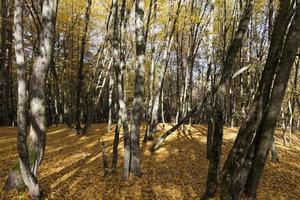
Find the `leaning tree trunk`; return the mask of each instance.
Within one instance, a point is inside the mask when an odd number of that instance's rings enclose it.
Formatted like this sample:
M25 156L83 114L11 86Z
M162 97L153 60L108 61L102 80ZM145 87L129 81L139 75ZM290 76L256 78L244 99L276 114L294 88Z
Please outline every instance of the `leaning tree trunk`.
M134 96L132 110L131 133L131 171L137 176L141 176L140 159L139 153L140 149L139 147L140 143L140 131L141 121L143 116L144 100L143 101L144 93L145 70L144 63L144 59L146 44L145 45L144 26L144 8L145 4L144 0L135 0L135 10L136 46L136 62L135 79L135 83Z
M249 112L248 117L242 125L232 148L224 165L221 186L222 186L221 193L223 199L239 198L243 190L247 176L245 172L246 168L249 170L251 163L247 162L251 160L252 148L252 144L254 140L255 134L261 122L264 108L265 108L268 102L270 92L274 75L276 71L278 63L278 58L281 54L281 48L283 41L283 37L288 25L289 7L290 3L287 1L283 1L280 8L279 13L276 19L274 26L268 55L256 95L254 99L252 108Z
M222 145L223 134L224 118L225 105L229 95L230 80L232 75L235 59L240 49L241 49L244 36L248 28L253 7L253 0L248 0L246 4L237 29L234 36L232 42L229 47L225 57L222 73L222 76L219 84L219 88L215 95L214 104L212 107L213 131L212 149L208 172L206 191L204 198L211 197L216 193L220 179L220 165Z
M158 114L160 102L160 100L163 84L164 78L167 68L170 55L171 48L173 41L173 36L177 22L181 9L181 5L182 1L178 0L177 3L177 7L176 14L174 18L174 20L169 19L167 35L166 36L164 46L165 48L163 52L162 59L161 59L159 64L161 68L160 68L156 86L154 93L153 102L151 112L151 119L149 125L149 131L148 135L145 136L145 141L148 139L152 139L156 131L157 126L158 122Z
M261 123L259 131L255 137L260 138L255 141L257 141L253 163L247 182L246 187L246 194L251 197L256 198L257 190L260 178L268 156L272 143L273 139L272 139L280 111L281 106L291 72L295 60L295 56L300 46L300 6L298 1L296 12L288 33L286 39L283 51L279 65L274 82L272 92L270 99L268 108L266 112L264 113L262 122Z

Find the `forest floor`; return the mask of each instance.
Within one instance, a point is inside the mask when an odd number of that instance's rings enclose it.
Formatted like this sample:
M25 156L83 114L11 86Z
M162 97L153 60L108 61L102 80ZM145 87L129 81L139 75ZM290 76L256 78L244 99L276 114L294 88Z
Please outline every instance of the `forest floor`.
M187 199L198 199L204 193L208 164L206 157L206 126L196 125L189 131L179 131L168 137L159 150L152 155L149 150L151 142L141 145L141 159L143 175L141 178L131 176L129 182L125 183L121 180L122 164L122 152L123 142L119 146L119 152L120 158L117 173L104 177L102 163L101 144L102 140L106 143L109 162L111 163L114 132L107 133L106 124L95 124L88 135L83 137L78 136L64 125L49 127L47 131L47 144L45 157L40 169L39 180L47 199L61 200L66 199L82 199L133 200L138 199L142 200L153 199L163 200L172 199L176 200ZM259 187L258 200L300 200L300 134L293 134L293 147L283 147L282 136L278 131L276 135L276 141L280 162L276 164L268 161ZM16 128L0 127L0 188L3 188L6 176L16 161ZM225 128L222 161L226 158L237 132L237 128ZM27 199L26 194L13 191L7 193L1 192L1 199ZM167 124L165 128L160 124L161 132L171 126Z

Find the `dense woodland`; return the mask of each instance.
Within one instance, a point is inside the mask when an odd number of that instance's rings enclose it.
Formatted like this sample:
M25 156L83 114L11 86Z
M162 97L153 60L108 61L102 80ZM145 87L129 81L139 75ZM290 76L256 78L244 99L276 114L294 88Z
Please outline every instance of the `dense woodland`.
M31 199L43 199L42 189L39 183L38 170L47 151L46 144L46 127L65 123L73 133L81 137L88 137L91 126L96 123L107 123L107 134L114 134L112 164L108 163L105 143L101 144L103 165L106 176L116 171L117 165L123 165L122 170L116 172L125 181L130 181L129 176L137 176L143 179L143 171L140 158L140 147L142 143L152 142L151 152L157 151L167 138L177 130L186 131L196 124L207 124L206 156L209 161L206 184L206 193L197 198L208 199L218 194L224 200L239 199L243 196L256 198L260 180L270 151L274 162L279 161L274 140L274 131L279 129L285 146L293 147L292 138L300 129L300 0L294 0L93 0L38 0L1 0L0 100L0 126L17 126L17 149L19 160L17 170L28 190ZM222 167L221 158L224 127L239 127L239 131ZM158 124L171 124L171 128L159 135ZM123 142L122 163L118 162L118 147L121 139ZM7 179L13 181L12 172ZM141 126L147 127L142 131Z

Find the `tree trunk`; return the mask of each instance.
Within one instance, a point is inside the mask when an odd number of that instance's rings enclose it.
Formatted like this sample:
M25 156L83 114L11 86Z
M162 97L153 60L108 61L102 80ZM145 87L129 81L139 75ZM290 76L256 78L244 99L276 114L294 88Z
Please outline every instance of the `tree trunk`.
M17 147L19 158L20 167L21 175L25 184L29 190L30 197L33 199L41 199L42 197L41 190L36 178L33 174L30 169L29 156L27 142L27 87L25 57L24 53L23 38L23 16L24 2L21 0L15 0L14 25L15 48L17 69L18 89L18 99L17 116L18 128L17 143Z
M268 108L264 114L263 120L262 120L259 131L256 136L258 138L256 146L255 153L251 170L249 174L246 186L246 194L251 197L256 198L258 183L259 185L259 180L267 159L267 157L271 147L273 139L272 139L280 111L281 106L287 85L293 65L295 60L295 56L300 46L300 6L298 3L297 6L294 18L288 32L282 54L275 80L274 81L272 92L270 99Z
M112 108L113 104L112 100L114 85L114 79L112 75L110 75L109 80L109 91L108 102L109 106L108 104L109 108L107 109L109 109L108 118L108 129L107 127L108 133L110 133L112 120Z
M170 55L170 52L173 41L173 36L177 22L178 17L181 10L181 0L178 0L176 14L173 21L170 19L168 26L168 30L166 35L164 47L165 47L162 58L159 64L161 68L159 72L159 73L156 86L154 93L154 98L152 108L151 118L149 128L149 135L147 135L147 139L152 139L156 131L158 120L158 113L160 102L159 102L161 94L165 73L167 68Z
M113 28L113 39L112 43L113 53L113 64L116 76L117 92L119 107L121 115L121 119L123 128L124 142L124 152L123 175L123 179L128 182L130 167L130 136L128 124L128 119L126 109L125 96L124 91L123 64L122 55L120 47L121 43L119 24L120 26L118 10L119 9L118 0L113 0L114 11L113 12L114 19ZM125 6L123 3L121 7ZM122 21L121 19L121 23L122 25Z
M244 170L245 168L249 169L251 164L251 154L253 150L251 146L254 140L255 134L261 122L264 108L265 108L268 102L273 79L274 75L275 75L278 63L278 58L280 55L282 43L284 38L283 36L286 31L288 24L287 22L289 14L289 2L284 0L280 8L279 13L276 19L274 26L268 55L257 92L254 98L253 105L249 113L247 118L240 128L238 135L224 165L222 179L222 189L221 194L223 199L239 198L239 197L243 191L247 175Z
M157 48L158 44L156 40L156 35L157 34L153 35L153 40L151 44L151 64L149 74L149 100L147 113L148 121L147 126L144 137L143 142L147 142L148 137L150 133L150 126L152 119L152 113L154 97L154 86L155 68L155 60L157 52ZM154 23L154 27L156 27L157 19L157 0L152 0L154 1L153 16ZM148 18L148 22L146 23L149 23L150 18Z
M114 140L113 147L113 154L112 167L112 171L113 173L116 172L117 165L118 159L118 150L119 138L120 128L122 125L121 117L121 113L119 108L119 104L118 106L118 118L115 130Z
M131 133L131 171L137 176L141 176L140 159L139 153L140 149L140 129L141 121L143 116L144 100L143 101L144 93L144 86L145 74L144 59L146 44L145 45L144 26L144 10L145 4L144 0L135 0L135 14L136 50L136 62L135 79L135 83L134 96L132 110Z
M1 38L0 61L0 97L2 100L0 104L0 124L7 126L11 124L12 119L12 115L10 101L10 87L12 87L10 79L11 79L10 75L10 71L12 66L12 30L11 15L12 9L10 9L10 5L8 0L1 0L1 19L2 23L1 30Z
M80 59L78 71L77 76L77 86L76 105L76 129L78 134L80 134L81 128L81 106L80 102L81 96L81 91L83 83L83 76L84 58L86 42L86 38L88 34L88 30L90 14L91 8L92 0L87 0L84 22L84 29L82 34L80 52Z
M42 21L43 27L41 31L38 56L35 60L34 65L32 71L30 82L30 92L29 90L30 98L30 147L32 151L35 161L32 167L32 171L35 176L37 176L38 168L42 161L44 155L46 140L46 135L45 102L45 81L48 70L50 64L52 53L52 43L54 27L54 16L56 12L56 0L43 1L42 17Z
M279 158L278 155L277 150L274 139L274 135L273 138L273 139L271 147L271 158L272 162L276 163L279 162Z
M253 0L248 0L246 4L237 29L230 45L226 54L223 66L221 79L219 84L219 88L215 95L214 104L212 108L213 129L212 152L211 159L209 164L208 175L207 179L206 192L205 196L210 197L214 195L217 190L220 180L220 165L222 146L223 135L224 117L224 112L226 109L226 102L229 96L230 81L233 71L234 64L235 62L235 58L240 50L242 46L243 39L246 32L248 28L253 7Z

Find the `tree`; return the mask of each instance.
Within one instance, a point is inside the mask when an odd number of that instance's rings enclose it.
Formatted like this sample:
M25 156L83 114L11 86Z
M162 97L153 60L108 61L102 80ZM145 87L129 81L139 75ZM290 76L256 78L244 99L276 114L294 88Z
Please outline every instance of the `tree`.
M51 59L54 19L55 12L57 8L57 0L44 0L42 8L42 29L39 38L39 54L35 60L30 85L30 132L29 145L27 145L27 116L26 71L25 59L23 43L23 17L24 1L15 0L15 8L14 23L15 29L14 34L15 38L16 60L18 67L18 140L17 144L20 163L20 171L25 184L28 188L31 199L42 199L42 195L40 187L37 181L38 173L38 168L42 161L44 155L46 138L45 131L46 126L45 115L45 78Z
M131 131L131 169L134 174L141 177L140 160L139 156L140 130L141 122L143 114L144 102L143 98L144 96L144 86L145 74L144 59L146 44L145 45L144 26L144 0L137 0L135 3L135 9L136 43L136 67L135 88L134 95L132 112Z
M13 116L11 91L12 87L11 80L12 61L13 57L12 46L12 38L13 40L12 33L13 25L12 21L13 15L13 1L1 0L1 19L2 23L1 30L1 38L0 61L0 96L2 100L0 107L0 124L5 125L11 125L13 120Z
M210 197L215 194L217 190L218 184L220 177L220 165L222 145L223 132L224 120L224 113L226 109L226 104L228 100L229 90L231 77L233 72L233 68L236 56L242 46L243 38L248 28L253 7L253 0L248 0L244 8L244 11L239 22L239 25L236 31L233 39L227 51L223 65L221 79L219 83L219 87L214 97L212 109L213 126L213 130L212 151L211 158L209 164L208 175L207 180L206 193L203 197Z
M78 134L82 133L81 132L81 112L80 107L81 109L80 103L81 95L81 91L83 83L83 74L84 60L86 44L86 39L87 35L90 16L90 15L92 0L87 0L84 22L84 29L82 34L80 52L80 58L78 70L77 79L77 87L76 106L76 129ZM84 132L81 134L85 134Z
M170 14L168 24L168 29L165 38L164 49L162 57L159 63L160 71L159 69L159 74L155 88L152 106L151 111L151 119L149 123L149 134L148 132L146 137L145 135L146 140L145 141L148 139L153 139L153 136L156 131L156 127L158 122L158 114L161 92L162 90L164 77L166 72L169 61L170 53L173 41L173 36L177 22L181 9L181 5L182 1L180 0L177 3L176 13L174 17Z
M252 159L254 151L254 140L260 129L261 123L269 101L269 96L271 92L273 77L275 76L279 60L278 58L281 54L281 50L284 40L284 34L286 31L290 22L291 12L291 1L281 1L280 8L274 26L268 56L259 86L250 111L247 118L240 128L239 133L224 165L222 181L222 195L225 200L236 196L240 196L248 176L247 176L252 165Z
M296 5L295 13L290 27L287 34L282 52L281 58L278 64L278 69L276 73L268 106L266 110L263 115L262 121L256 135L255 143L255 150L252 167L247 180L246 189L246 194L251 197L256 198L257 191L259 180L266 162L268 155L272 145L273 137L278 117L280 113L280 108L283 100L287 85L291 72L293 66L295 61L295 57L300 47L300 6L298 1Z

